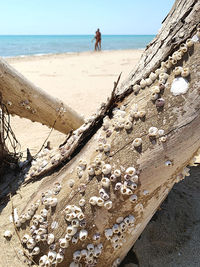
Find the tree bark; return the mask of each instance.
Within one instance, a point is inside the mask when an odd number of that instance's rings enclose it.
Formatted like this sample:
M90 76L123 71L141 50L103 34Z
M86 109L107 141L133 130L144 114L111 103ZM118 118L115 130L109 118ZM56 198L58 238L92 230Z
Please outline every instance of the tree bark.
M25 78L13 68L6 63L3 59L0 59L0 90L4 103L7 107L10 114L14 114L31 120L39 122L55 129L65 134L80 127L84 122L83 118L82 118L72 109L66 105L61 101L49 95L41 89L37 87Z
M102 244L103 248L99 257L94 258L95 265L86 264L85 258L81 259L82 266L117 266L116 260L121 262L175 183L184 178L188 173L186 166L193 163L193 159L200 147L200 86L199 82L200 74L200 45L196 28L200 21L200 2L193 0L177 0L163 24L161 31L147 48L136 69L118 90L117 94L113 93L106 106L102 107L93 118L73 133L65 145L50 152L44 151L27 171L25 183L11 199L3 210L0 219L1 228L0 230L1 236L6 229L11 229L14 234L10 241L1 242L3 247L1 251L8 256L1 258L2 266L23 266L21 261L22 257L16 247L21 247L20 240L26 232L31 236L30 229L34 219L29 220L14 232L13 224L9 222L9 217L15 207L20 215L25 214L36 200L44 201L44 192L55 189L55 182L61 183L62 188L59 194L55 196L58 201L57 207L48 208L48 215L44 220L48 222L48 233L53 233L55 237L56 250L57 254L60 246L59 239L65 237L66 229L71 223L65 219L66 213L65 209L67 205L75 205L79 207L81 198L85 200L85 206L81 208L85 218L86 226L83 226L83 220L81 220L81 226L77 226L79 233L82 226L88 233L88 238L84 241L79 240L75 243L69 242L69 247L64 250L64 261L57 266L69 266L73 259L73 253L87 248L87 244ZM151 72L161 67L166 67L166 60L189 38L194 35L197 40L192 47L188 47L180 60L174 65L167 69L167 82L160 83L159 101L152 101L152 87L158 84L158 78L150 85L141 90L137 94L133 93L134 85L143 79L149 77ZM188 86L188 91L175 96L171 90L175 80L174 70L177 65L188 69L190 73L184 80ZM122 232L123 223L113 236L113 242L105 238L105 229L119 228L120 221L127 222L127 217L132 215L135 219L134 226L126 226ZM112 201L112 209L107 209L101 206L91 205L90 198L93 196L108 198ZM120 169L121 175L117 180L122 183L122 190L116 190L116 182L110 182L108 189L106 186L108 182L105 178L114 179L109 170L111 165L112 171ZM39 242L40 254L32 258L38 264L40 256L48 255L49 247L46 242ZM126 170L133 165L139 178L134 177L136 186L129 181L131 175L126 175ZM123 124L123 116L127 120L139 114L140 118L134 118L131 129L125 129L123 125L127 128L129 124ZM165 132L159 131L161 136L149 137L149 130L152 126ZM132 203L129 195L123 194L132 184ZM136 138L141 138L142 143L139 147L135 147ZM39 214L44 205L40 204L35 214ZM94 169L96 175L88 175ZM98 191L105 186L103 193ZM136 103L140 111L136 112ZM140 114L145 110L146 116ZM114 249L114 245L118 244L118 248ZM115 105L119 110L113 109ZM85 170L84 160L87 165ZM178 88L182 91L182 85ZM89 165L93 169L88 169ZM51 191L46 194L51 195ZM26 252L31 254L31 250Z

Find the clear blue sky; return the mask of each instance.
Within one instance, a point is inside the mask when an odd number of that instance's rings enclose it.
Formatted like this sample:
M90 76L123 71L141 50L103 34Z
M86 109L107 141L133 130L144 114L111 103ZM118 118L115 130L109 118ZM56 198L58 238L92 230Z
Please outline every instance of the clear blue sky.
M161 23L170 10L175 0L0 0L0 34L84 34L94 34L96 28L100 28L102 34L156 34L161 26Z

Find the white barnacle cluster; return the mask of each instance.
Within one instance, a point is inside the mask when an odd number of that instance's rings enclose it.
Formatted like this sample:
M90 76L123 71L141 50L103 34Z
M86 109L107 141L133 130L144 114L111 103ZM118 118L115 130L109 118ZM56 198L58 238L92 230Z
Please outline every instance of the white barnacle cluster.
M42 255L39 260L39 266L52 266L53 264L57 264L63 261L64 257L64 253L61 246L58 252L55 251L55 237L53 233L49 232L50 228L49 229L48 217L51 213L51 209L57 205L57 198L53 197L60 192L61 188L60 183L56 182L51 191L50 189L43 193L42 194L41 199L38 200L28 208L27 212L19 216L14 208L14 222L17 227L21 227L27 221L31 221L31 225L28 232L27 232L20 238L23 244L29 251L30 256L38 256L41 252L40 244L46 242L49 247L49 251L46 255ZM58 223L54 220L51 225L51 229L55 229L58 227ZM38 213L37 211L41 204L44 205Z
M124 245L122 244L126 242L126 236L134 229L135 217L131 214L124 218L122 217L118 218L115 224L113 224L112 228L109 228L105 229L104 233L107 240L110 240L112 247L116 250L122 247Z
M113 121L112 119L113 126L115 130L121 130L123 129L125 125L125 120L126 112L127 111L116 108L114 108L113 111Z
M98 150L101 152L105 152L103 153L108 154L109 153L111 149L111 145L105 142L107 141L105 139L103 144L103 142L99 142L98 146Z
M57 149L51 150L47 148L45 148L40 152L38 153L37 158L31 162L31 169L30 167L28 174L27 173L26 177L32 177L40 174L46 170L52 165L59 162L60 161L62 157L61 152L56 150Z
M135 120L141 119L145 117L146 115L146 111L142 109L139 109L137 104L135 104L130 110L129 115L128 117L131 122L133 122Z
M29 111L33 114L35 114L37 111L32 107L31 106L30 104L31 104L29 100L27 99L20 101L19 105L23 108L27 110L31 110Z
M83 266L82 265L82 264L91 265L93 266L97 264L97 261L102 252L103 247L102 243L95 245L91 243L86 246L88 247L81 249L83 250L78 250L73 253L73 262L68 266L73 267Z
M189 76L190 72L188 67L184 66L176 66L183 57L194 44L199 38L199 26L197 26L197 31L196 35L188 39L183 43L180 46L175 52L166 59L166 61L161 62L161 66L154 71L156 72L151 72L146 78L142 78L138 83L133 86L133 93L138 94L140 90L145 88L150 87L150 97L153 102L160 98L162 94L164 89L168 86L167 82L171 69L175 68L174 71L175 76L181 76L175 78L171 91L175 95L183 94L187 92L188 88L188 84L185 78ZM158 107L164 106L163 100Z
M14 222L16 226L17 227L19 228L20 227L24 224L32 219L35 215L34 215L39 206L40 202L40 200L37 200L36 202L29 207L26 213L22 213L19 217L16 211L14 214Z
M81 208L75 205L67 205L64 211L65 215L65 221L66 219L68 225L66 229L66 233L65 237L60 240L60 246L64 248L68 247L71 240L72 244L76 244L79 240L82 241L86 240L88 237L88 232L85 228L86 224L85 220L85 216Z
M124 128L127 133L130 133L133 129L133 127L137 120L141 119L142 120L146 117L146 112L144 108L138 108L138 104L136 104L129 110L131 111L126 111L126 107L124 106L119 107L121 108L114 108L113 111L113 116L112 120L107 116L104 118L103 123L103 131L105 132L106 138L110 137L114 131L118 132L123 130ZM104 142L99 142L97 150L101 152L105 152L105 154L110 153L111 148L110 143L109 145L105 139Z
M149 137L152 138L160 138L158 139L162 142L166 142L167 138L165 135L164 131L163 129L159 129L156 127L153 126L149 128L148 133Z
M47 148L44 148L38 155L36 160L32 161L32 165L27 175L25 176L31 176L31 177L42 173L53 165L56 165L63 159L70 157L70 154L73 150L80 138L83 132L89 128L90 124L91 123L84 123L84 124L80 126L77 130L75 130L64 145L58 149L55 149L51 150ZM77 171L78 175L81 179L84 168L81 167L83 166L78 166Z
M78 178L82 178L83 175L85 170L86 170L87 162L85 160L81 159L80 159L78 164L77 169L76 168Z
M133 166L129 167L125 170L123 172L119 169L113 169L111 165L103 163L101 167L100 173L98 175L100 179L99 180L99 195L94 195L90 197L89 202L90 206L103 207L109 210L113 208L113 200L111 199L110 190L111 186L114 190L115 194L118 193L122 195L124 197L129 197L130 202L132 203L136 203L137 201L137 197L136 193L138 186L139 176L138 178L138 173L134 167ZM97 175L96 172L95 175Z
M61 188L61 187L60 183L55 183L54 186L56 186L52 189L54 190L47 190L46 192L42 193L42 204L48 207L54 207L56 206L58 201L56 197L53 195L57 195L60 192Z

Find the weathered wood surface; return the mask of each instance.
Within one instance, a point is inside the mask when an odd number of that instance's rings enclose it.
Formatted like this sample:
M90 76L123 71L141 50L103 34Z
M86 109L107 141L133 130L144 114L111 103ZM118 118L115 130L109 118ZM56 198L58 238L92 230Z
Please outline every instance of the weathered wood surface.
M162 26L157 35L147 47L143 54L139 63L137 66L130 74L119 89L117 94L120 95L127 91L131 91L134 84L138 82L143 78L146 78L150 72L156 70L160 66L161 62L166 60L167 57L171 54L173 50L179 47L180 43L184 42L188 38L193 34L199 21L199 16L200 8L198 0L189 0L187 1L179 1L179 3L175 2L170 12L163 21ZM187 10L187 12L184 11Z
M39 122L55 129L65 134L80 127L84 122L82 118L71 108L61 101L51 96L41 89L29 81L8 64L7 62L0 58L0 92L2 96L4 103L7 107L10 114L14 114L24 118Z
M137 104L139 111L146 111L146 118L134 120L133 129L128 132L124 129L116 131L113 126L115 119L107 109L102 109L89 131L87 129L91 123L85 124L85 132L74 135L74 140L67 143L61 148L41 157L36 164L37 168L41 167L43 161L48 159L50 163L45 166L39 173L45 173L46 167L46 176L38 176L32 166L26 179L32 182L24 185L2 211L0 218L0 239L6 229L11 229L14 234L10 241L2 241L2 251L6 257L1 257L1 266L27 266L21 262L21 256L17 257L18 251L21 246L18 238L13 229L13 224L9 222L9 217L12 212L12 203L18 210L19 214L25 213L33 202L41 198L41 193L55 187L54 183L59 182L63 187L57 196L58 202L56 208L50 209L47 217L48 225L48 233L54 233L57 247L56 252L59 248L58 239L65 236L67 224L63 212L66 206L73 204L78 206L81 198L85 198L86 204L83 210L85 217L88 237L83 243L79 240L77 244L72 244L66 249L64 261L57 266L69 266L72 261L73 252L86 248L89 243L103 243L103 249L96 266L106 267L111 265L118 257L121 261L145 227L174 184L187 175L186 167L194 157L200 147L200 63L200 43L196 42L184 55L178 66L189 67L190 71L190 76L186 78L189 83L189 89L186 94L175 96L170 92L171 84L174 79L173 67L168 70L169 78L161 97L165 99L164 109L158 109L151 100L150 85L136 95L131 92L130 84L126 81L118 92L118 108L125 107L126 117L130 114L132 108ZM160 42L160 34L156 38L146 51L146 55L140 60L139 66L150 57L149 62L150 66L146 64L140 75L136 72L130 83L134 85L141 75L156 69L161 61L171 55L175 48L173 43L166 44L167 40L174 37L177 41L176 48L182 43L183 38L179 38L183 28L187 34L187 38L193 36L196 27L200 19L199 11L200 3L196 1L177 0L170 14L163 24L163 32L167 32L162 46L156 50L152 50L152 46ZM102 161L111 165L113 170L121 169L122 174L121 179L123 183L126 169L131 166L135 167L139 176L138 188L133 192L138 198L137 203L131 203L128 196L123 195L113 189L116 183L112 183L108 191L113 204L112 208L108 210L103 207L92 206L88 203L91 196L99 196L102 175L94 176L91 180L86 169L80 179L77 174L80 159L87 161L87 167L93 163L95 158L100 155ZM121 248L114 250L110 241L105 238L105 229L110 228L116 223L116 219L120 217L124 218L131 214L135 216L135 227L129 232L125 232L125 243L121 242ZM159 137L151 141L148 135L148 129L153 126L164 130L167 141L162 143ZM112 132L109 138L101 123L101 119L106 114L110 115L109 124ZM99 152L99 142L108 144L112 147L109 153ZM25 223L18 231L20 237L29 232L29 223ZM142 138L142 147L137 150L132 146L133 141L138 137ZM48 253L49 246L44 243L40 242L41 256ZM188 29L179 26L179 21L183 16ZM54 221L58 222L58 228L52 230L50 224ZM93 237L96 233L100 234L100 240L94 242ZM37 214L45 206L40 204ZM52 170L49 176L47 170ZM82 134L81 145L79 138ZM33 259L38 262L39 257ZM88 131L85 138L83 134ZM79 144L74 145L78 139ZM83 266L87 266L82 260ZM62 163L66 165L61 168ZM158 83L157 79L154 84Z

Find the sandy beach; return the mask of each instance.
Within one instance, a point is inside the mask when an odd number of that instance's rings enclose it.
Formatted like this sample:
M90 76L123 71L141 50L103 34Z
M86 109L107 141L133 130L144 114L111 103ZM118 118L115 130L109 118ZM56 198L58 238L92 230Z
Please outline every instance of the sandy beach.
M86 117L92 114L110 95L113 87L113 83L122 71L121 83L126 76L127 76L137 63L142 53L142 50L120 50L118 51L86 52L81 53L35 56L7 58L7 62L32 82L53 96L60 99L79 113ZM11 124L17 138L21 145L22 152L24 152L28 146L33 154L33 155L37 152L50 132L49 128L25 119L21 119L16 116L12 117ZM56 146L62 143L65 139L66 136L54 130L51 135L50 139L52 146Z

